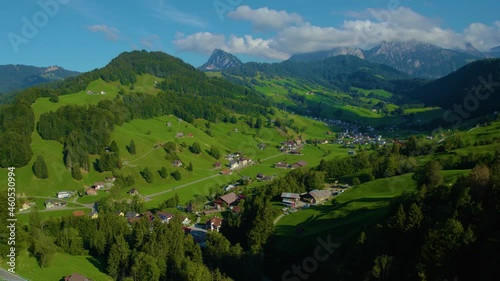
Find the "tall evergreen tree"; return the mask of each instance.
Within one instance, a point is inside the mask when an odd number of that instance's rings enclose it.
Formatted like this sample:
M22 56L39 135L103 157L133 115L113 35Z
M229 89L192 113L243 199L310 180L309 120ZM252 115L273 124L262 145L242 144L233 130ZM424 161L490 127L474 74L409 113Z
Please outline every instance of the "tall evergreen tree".
M49 177L48 173L48 169L46 164L43 158L43 156L39 155L38 156L36 160L33 165L32 170L34 174L37 178L43 179L47 179Z
M145 168L140 172L141 176L145 179L147 183L152 183L153 181L153 175L147 167Z
M119 149L117 143L113 140L110 145L109 148L112 152L119 153Z
M83 179L83 177L81 173L80 166L78 165L73 165L71 169L71 173L73 178L78 181Z
M136 154L136 146L134 141L133 138L130 142L129 146L128 147L128 152L131 154Z

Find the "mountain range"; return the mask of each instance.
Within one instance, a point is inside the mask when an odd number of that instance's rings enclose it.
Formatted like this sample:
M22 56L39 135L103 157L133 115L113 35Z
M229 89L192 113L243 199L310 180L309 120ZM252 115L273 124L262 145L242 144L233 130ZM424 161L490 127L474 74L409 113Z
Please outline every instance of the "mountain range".
M457 70L463 66L473 61L485 58L491 58L500 57L500 46L493 48L486 52L479 51L470 44L466 44L463 49L457 50L446 49L431 44L414 41L400 42L395 41L385 42L368 50L364 50L354 47L338 47L327 50L315 52L296 54L292 55L287 61L294 62L313 62L332 57L346 55L355 56L366 61L388 65L413 77L430 79L434 79L442 77ZM214 50L208 61L197 69L204 71L221 71L242 65L241 61L233 55L221 50Z
M481 52L473 47L471 44L467 44L463 50L454 50L442 48L435 45L415 41L399 42L394 41L390 42L385 42L368 50L364 50L357 48L340 47L325 51L292 55L289 59L291 61L314 61L333 56L344 55L354 55L366 60L387 65L404 72L414 77L428 78L433 79L445 76L450 73L475 60L491 57L496 57L500 56L500 47L494 48L487 52Z
M79 72L67 70L59 66L41 67L22 65L11 65L0 65L0 93L5 93L30 87L39 84L63 79L69 77L78 75Z

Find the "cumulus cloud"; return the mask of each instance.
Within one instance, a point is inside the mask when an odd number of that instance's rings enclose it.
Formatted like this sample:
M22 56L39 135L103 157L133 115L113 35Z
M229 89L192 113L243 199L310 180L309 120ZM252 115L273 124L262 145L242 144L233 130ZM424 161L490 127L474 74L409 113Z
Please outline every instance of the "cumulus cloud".
M272 40L268 40L260 38L254 38L250 35L246 35L241 37L234 35L229 36L229 38L222 34L214 34L207 32L201 32L187 36L183 35L178 35L178 38L174 42L178 50L183 51L191 51L205 54L209 54L216 48L235 54L247 54L269 59L280 60L286 60L290 55L271 48Z
M105 25L93 25L89 26L86 26L87 29L92 32L99 32L104 34L108 40L115 41L116 41L119 39L119 35L120 31L117 28Z
M283 11L276 11L265 8L254 10L245 5L230 14L230 18L251 21L255 29L273 28L277 31L268 38L255 38L249 35L232 35L228 37L222 34L217 34L206 32L180 36L173 42L179 50L198 52L209 54L214 48L220 48L226 51L237 54L247 54L269 59L282 60L293 54L325 50L337 47L358 47L364 49L368 49L386 41L405 41L414 40L437 45L441 47L455 49L464 48L466 43L470 43L479 50L487 50L500 44L500 20L489 25L482 23L472 23L463 30L458 32L451 29L440 27L438 20L427 18L406 7L399 7L391 10L385 9L369 9L359 12L349 12L348 16L352 18L345 21L338 27L324 26L317 26L305 21L298 15L293 16Z
M303 23L303 18L299 15L295 13L289 13L285 11L281 10L281 11L272 10L266 7L261 8L257 9L252 9L248 6L240 6L234 11L228 13L228 17L237 20L244 20L252 22L254 29L263 31L266 30L277 30L282 29L291 25Z

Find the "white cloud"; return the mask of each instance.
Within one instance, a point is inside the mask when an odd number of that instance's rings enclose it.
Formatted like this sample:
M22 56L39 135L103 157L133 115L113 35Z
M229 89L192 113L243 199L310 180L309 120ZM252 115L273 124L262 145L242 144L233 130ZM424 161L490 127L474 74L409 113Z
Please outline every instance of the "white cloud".
M237 20L244 20L251 21L253 25L255 30L278 30L294 24L299 24L303 22L303 18L299 15L295 13L288 13L282 10L280 11L273 10L266 7L261 8L254 10L247 6L239 6L236 10L228 13L228 17Z
M119 39L119 35L120 31L117 28L105 25L93 25L89 26L86 26L87 29L92 32L100 32L104 34L108 40L115 41L116 41Z
M177 38L174 40L174 44L179 50L184 51L190 51L197 52L205 54L210 54L214 49L218 48L222 48L225 44L225 36L221 34L214 34L207 32L201 32L186 36L180 33L177 34Z
M379 44L384 41L404 41L415 40L453 49L462 48L469 42L479 50L485 50L500 45L500 20L488 25L481 23L472 23L462 31L458 32L451 29L440 27L438 20L425 17L405 7L399 7L393 10L375 9L369 9L359 12L351 12L347 14L355 19L345 20L339 27L317 26L303 20L299 15L294 16L292 21L289 13L282 11L278 12L264 8L253 10L244 5L229 15L234 19L243 19L251 21L256 29L271 28L279 30L268 38L255 38L250 35L232 35L227 38L222 34L215 34L207 32L188 35L182 35L173 42L179 50L199 52L206 54L211 53L213 49L220 48L231 53L252 55L268 59L283 60L296 53L311 52L330 49L336 47L358 47L367 49Z
M288 54L278 51L270 47L271 43L271 40L267 40L260 38L254 38L250 35L246 35L242 37L231 35L227 39L225 35L219 34L214 34L207 32L200 32L189 36L179 35L178 36L174 43L178 50L183 51L188 51L197 52L205 54L210 54L214 49L218 48L234 54L247 54L274 60L284 60L288 58Z

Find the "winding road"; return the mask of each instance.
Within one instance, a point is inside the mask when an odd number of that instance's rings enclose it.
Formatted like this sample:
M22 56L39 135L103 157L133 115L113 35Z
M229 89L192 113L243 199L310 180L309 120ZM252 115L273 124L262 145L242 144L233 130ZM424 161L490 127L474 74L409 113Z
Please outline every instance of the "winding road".
M27 281L27 279L24 279L17 275L13 274L2 268L0 268L0 280L13 281Z

